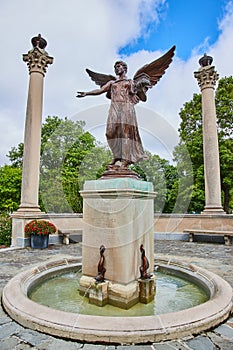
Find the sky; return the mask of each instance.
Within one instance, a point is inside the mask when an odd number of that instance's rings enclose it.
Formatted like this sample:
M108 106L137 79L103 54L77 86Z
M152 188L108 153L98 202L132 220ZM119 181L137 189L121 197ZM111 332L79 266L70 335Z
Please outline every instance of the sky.
M136 107L139 127L143 144L146 149L171 161L174 145L178 143L179 112L185 102L190 101L194 93L200 92L193 73L199 69L199 59L205 52L214 58L213 64L221 77L233 75L233 0L84 0L39 0L16 0L6 1L0 0L0 29L2 34L0 40L2 51L0 58L1 73L0 88L0 166L10 163L6 156L11 148L23 141L29 79L28 69L21 56L31 50L31 38L40 33L48 42L46 50L50 56L54 57L54 63L48 67L44 82L43 122L47 115L86 121L86 129L105 144L105 126L109 102L104 95L77 99L76 92L90 90L97 88L85 72L85 68L104 73L114 74L113 65L116 60L122 59L128 63L128 77L132 78L138 68L158 58L174 45L176 45L175 57L165 74L156 86L148 91L147 103L141 103Z

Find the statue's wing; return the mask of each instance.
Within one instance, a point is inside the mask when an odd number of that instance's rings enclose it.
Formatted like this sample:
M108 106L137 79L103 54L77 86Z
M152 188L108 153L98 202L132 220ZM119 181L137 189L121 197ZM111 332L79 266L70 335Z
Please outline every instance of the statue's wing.
M94 72L88 69L86 69L86 71L91 78L95 83L101 87L107 83L107 82L112 80L116 80L116 76L115 78L114 76L109 74L109 75L101 73ZM106 95L106 97L111 99L111 95L109 90Z
M172 61L173 55L174 57L175 46L173 46L169 51L159 58L150 63L145 65L138 70L135 74L133 79L135 82L137 89L137 94L139 98L143 101L146 101L146 92L148 89L153 87L160 79L161 78Z

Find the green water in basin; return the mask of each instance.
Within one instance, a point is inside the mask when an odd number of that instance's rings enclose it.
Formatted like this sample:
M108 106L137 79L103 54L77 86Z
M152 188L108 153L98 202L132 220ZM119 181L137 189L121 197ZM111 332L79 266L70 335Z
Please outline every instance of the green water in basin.
M145 316L162 314L182 310L193 307L208 300L208 296L204 290L193 283L179 277L155 271L156 281L156 294L154 300L147 304L143 304L139 303L128 310L124 310L110 305L106 305L103 307L99 307L88 303L88 298L79 294L79 280L81 276L81 271L76 272L71 272L62 274L52 277L30 290L28 297L32 300L40 304L56 309L73 313L77 313L89 315L112 316Z

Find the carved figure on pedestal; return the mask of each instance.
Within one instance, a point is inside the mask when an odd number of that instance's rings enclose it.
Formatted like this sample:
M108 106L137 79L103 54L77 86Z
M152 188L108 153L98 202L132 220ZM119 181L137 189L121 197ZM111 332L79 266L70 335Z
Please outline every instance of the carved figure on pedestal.
M78 92L77 97L84 97L90 95L99 95L105 92L107 97L111 99L111 103L107 121L106 134L107 141L113 155L111 163L107 166L107 170L125 170L131 164L147 158L142 146L141 138L139 134L135 110L134 106L140 101L147 101L146 93L148 89L153 87L160 79L171 62L174 54L175 46L173 46L168 52L158 59L144 66L138 70L132 79L126 78L127 68L127 64L122 61L117 61L114 66L117 77L95 72L85 69L91 78L101 88L86 92Z
M140 278L142 279L146 279L151 278L152 275L148 273L147 272L147 271L149 267L149 262L146 256L145 255L145 250L143 246L143 244L142 243L140 247L141 255L141 259L140 274Z
M100 259L98 265L98 274L95 278L96 282L99 283L103 282L105 281L104 277L106 270L104 266L105 260L104 254L105 248L104 244L103 246L102 244L100 247Z

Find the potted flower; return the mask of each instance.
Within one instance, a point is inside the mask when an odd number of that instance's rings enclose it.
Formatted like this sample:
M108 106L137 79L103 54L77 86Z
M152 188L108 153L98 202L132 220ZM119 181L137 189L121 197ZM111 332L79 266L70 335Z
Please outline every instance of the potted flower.
M54 224L48 221L44 220L37 220L35 219L26 224L24 230L26 236L30 236L31 243L31 247L37 249L43 249L48 247L49 235L49 234L53 234L55 233L57 229Z

